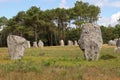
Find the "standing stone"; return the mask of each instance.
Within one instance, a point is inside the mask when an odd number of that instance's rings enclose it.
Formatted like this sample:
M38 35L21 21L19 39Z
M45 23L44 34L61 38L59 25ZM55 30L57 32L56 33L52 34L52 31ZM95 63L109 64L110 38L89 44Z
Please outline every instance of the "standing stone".
M116 53L120 53L120 47L115 47L114 52Z
M116 43L118 39L116 38L114 40Z
M30 42L31 41L27 41L28 47L29 49L31 47Z
M114 53L120 53L120 39L116 40L116 47L114 51L116 52Z
M21 59L22 58L24 54L25 48L28 48L28 44L26 39L22 37L14 35L9 35L7 38L8 51L12 60Z
M73 41L69 40L68 41L68 46L73 46Z
M119 47L120 47L120 40L119 38L116 42L116 46Z
M76 46L78 46L78 43L75 39L74 44Z
M82 29L79 41L78 42L79 45L81 49L84 53L84 56L87 61L92 60L98 60L100 52L100 51L102 47L103 42L100 28L99 26L91 23L85 23L87 24L83 24L82 27L81 25Z
M44 47L44 43L40 40L39 39L38 46L39 47Z
M35 40L33 43L33 47L38 48L37 43Z
M109 46L116 46L116 41L112 40L111 39L108 43Z
M64 46L64 41L62 40L60 40L60 46Z

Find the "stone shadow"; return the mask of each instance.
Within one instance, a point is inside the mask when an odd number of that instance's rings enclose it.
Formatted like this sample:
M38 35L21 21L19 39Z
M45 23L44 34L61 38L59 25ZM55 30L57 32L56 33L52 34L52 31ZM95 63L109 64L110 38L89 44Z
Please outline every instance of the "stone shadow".
M116 57L112 55L106 54L108 55L104 55L100 57L100 59L107 60L111 59L115 59Z

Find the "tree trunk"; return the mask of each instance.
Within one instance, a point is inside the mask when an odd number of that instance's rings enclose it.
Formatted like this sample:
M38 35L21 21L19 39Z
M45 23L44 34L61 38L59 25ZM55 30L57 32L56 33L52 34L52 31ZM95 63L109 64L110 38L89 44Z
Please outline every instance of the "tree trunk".
M37 41L37 26L35 26L34 29L34 36L36 43Z
M57 40L57 34L54 33L54 35L55 45L58 45Z
M52 33L50 34L51 40L50 39L51 42L50 43L52 47L53 45Z

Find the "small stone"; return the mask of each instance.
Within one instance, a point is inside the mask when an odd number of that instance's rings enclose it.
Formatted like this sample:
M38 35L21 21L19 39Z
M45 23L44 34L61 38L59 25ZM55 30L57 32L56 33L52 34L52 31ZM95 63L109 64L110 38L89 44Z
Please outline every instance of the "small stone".
M77 41L75 39L74 44L74 46L79 46Z
M33 43L33 47L38 48L37 43L35 40Z
M60 40L60 46L64 46L64 41L62 40Z
M42 40L39 40L38 45L38 47L44 47L44 44Z
M29 49L31 47L30 42L31 41L27 41L28 47Z
M108 43L109 46L116 46L116 41L112 40L111 39Z
M73 41L69 40L68 41L68 46L73 46Z

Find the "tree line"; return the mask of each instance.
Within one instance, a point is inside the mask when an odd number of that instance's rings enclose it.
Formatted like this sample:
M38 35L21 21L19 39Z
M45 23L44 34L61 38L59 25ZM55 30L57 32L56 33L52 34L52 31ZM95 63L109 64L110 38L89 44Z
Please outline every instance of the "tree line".
M100 9L99 7L94 5L90 5L89 3L80 1L76 1L76 2L74 5L74 7L68 9L62 8L58 8L45 10L41 10L40 7L33 6L26 11L22 11L18 12L15 16L9 19L8 19L5 17L1 17L0 20L0 26L5 25L4 29L1 31L0 32L0 46L2 46L2 47L7 45L6 40L7 36L11 34L16 35L18 35L26 38L26 39L31 41L31 45L34 41L42 40L45 44L46 45L50 46L53 45L59 45L59 42L61 39L65 41L65 44L67 44L67 41L70 40L78 40L80 36L81 28L82 27L80 27L82 23L91 22L89 23L94 23L98 20L100 11ZM76 28L74 28L70 27L74 24L76 25ZM104 29L104 27L101 28Z
M110 25L106 27L107 26L101 26L101 28L103 40L104 43L108 43L109 40L112 40L120 38L120 24L118 24L114 26L110 26Z

